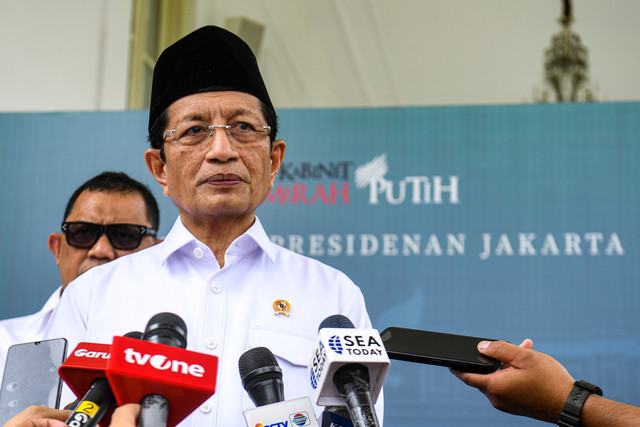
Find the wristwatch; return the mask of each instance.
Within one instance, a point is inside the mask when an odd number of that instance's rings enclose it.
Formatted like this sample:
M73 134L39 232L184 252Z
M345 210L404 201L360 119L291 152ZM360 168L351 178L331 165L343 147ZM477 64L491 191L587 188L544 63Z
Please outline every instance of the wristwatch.
M582 408L588 396L592 393L602 396L603 394L602 390L597 386L582 380L574 382L574 387L568 396L563 408L557 425L560 427L578 427L580 424Z

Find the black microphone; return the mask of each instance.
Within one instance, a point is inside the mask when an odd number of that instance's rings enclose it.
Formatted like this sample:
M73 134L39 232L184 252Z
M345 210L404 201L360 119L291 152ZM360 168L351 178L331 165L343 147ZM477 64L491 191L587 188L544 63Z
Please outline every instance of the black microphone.
M284 386L282 378L282 371L277 362L272 352L267 347L257 347L249 350L242 354L239 360L239 371L243 386L249 395L251 399L257 407L269 404L280 402L284 400Z
M347 408L343 406L326 406L322 414L322 427L354 427ZM318 329L319 330L330 327L347 328L354 328L353 323L346 316L338 315L333 315L325 319L320 325Z
M70 406L74 411L68 418L65 423L68 425L76 427L87 427L96 426L112 407L116 401L109 383L102 370L98 375L102 375L93 380L88 390L84 395L82 399L74 401ZM137 331L132 331L123 336L140 339L142 333Z
M145 341L158 344L162 344L185 349L187 344L186 336L187 334L187 328L183 319L174 313L164 312L154 315L148 322L142 338ZM138 427L153 427L166 426L170 407L168 399L160 394L153 393L145 396L140 400L141 409L138 421Z
M267 347L255 347L242 354L239 360L239 371L243 386L256 406L243 412L248 427L261 425L269 426L296 425L314 427L318 427L313 407L308 396L284 401L284 389L282 372L273 353Z
M336 369L333 375L332 379L339 393L344 399L353 425L357 427L379 427L379 423L374 408L371 393L369 369L366 365L368 362L368 357L361 357L362 364L355 361L353 363L335 364ZM319 331L326 328L331 329L355 329L354 325L346 316L340 315L333 315L325 319L319 326ZM326 369L330 369L328 365Z

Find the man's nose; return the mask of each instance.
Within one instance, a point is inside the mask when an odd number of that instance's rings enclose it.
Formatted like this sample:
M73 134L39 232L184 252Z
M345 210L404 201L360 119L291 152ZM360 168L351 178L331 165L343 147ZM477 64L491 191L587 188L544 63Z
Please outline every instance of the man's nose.
M211 160L216 160L224 162L237 158L237 152L231 135L227 126L223 125L217 125L212 128L211 131L208 142L207 154L207 158Z
M105 232L99 238L97 242L91 247L88 253L88 256L95 258L112 260L116 258L116 252L115 250L109 241Z

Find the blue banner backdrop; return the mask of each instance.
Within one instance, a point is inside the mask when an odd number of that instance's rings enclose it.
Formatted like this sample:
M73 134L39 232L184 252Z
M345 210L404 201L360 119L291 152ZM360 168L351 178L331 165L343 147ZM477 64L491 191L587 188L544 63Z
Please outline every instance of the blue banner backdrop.
M639 177L640 103L605 104L288 110L280 110L281 136L288 143L285 163L272 192L257 212L273 241L344 270L363 290L374 325L381 330L391 325L504 339L517 343L530 336L538 349L558 358L574 376L600 385L609 398L640 404L640 337L638 332L639 274L638 261L640 193L636 189ZM167 233L178 213L145 168L142 154L146 146L146 111L109 113L0 114L0 186L2 193L0 243L0 318L36 312L60 281L54 260L45 245L48 234L59 229L66 200L80 183L103 170L121 170L148 184L161 203L161 234ZM540 423L500 413L477 391L462 384L445 368L394 361L385 387L386 425L483 426L536 425Z

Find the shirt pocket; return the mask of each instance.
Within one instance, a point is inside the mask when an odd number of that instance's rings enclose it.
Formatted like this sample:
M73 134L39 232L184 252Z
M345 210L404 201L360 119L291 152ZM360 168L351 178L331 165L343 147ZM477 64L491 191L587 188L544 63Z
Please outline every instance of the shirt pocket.
M278 328L274 326L251 324L249 335L249 344L250 348L261 347L266 347L273 353L283 373L284 392L286 400L307 396L315 403L307 369L317 342L317 336L312 336L293 330ZM320 408L313 404L317 416Z
M272 326L252 324L249 336L249 345L251 348L260 347L267 347L279 360L282 360L294 366L302 366L307 367L317 340L317 336L312 336L293 330L278 328Z

